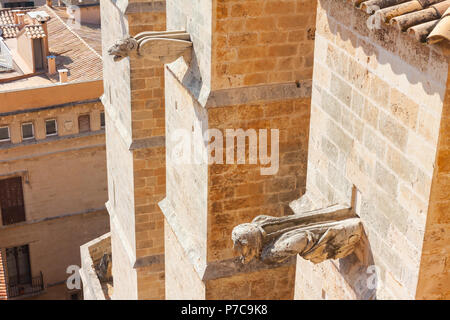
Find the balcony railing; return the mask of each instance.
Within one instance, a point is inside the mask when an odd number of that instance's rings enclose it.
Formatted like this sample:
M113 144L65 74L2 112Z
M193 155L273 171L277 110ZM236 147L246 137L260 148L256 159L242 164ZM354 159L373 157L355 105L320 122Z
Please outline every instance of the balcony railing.
M8 288L8 298L16 298L21 296L37 294L45 290L44 289L43 275L41 271L39 276L31 278L31 282L23 284L18 284L16 279L9 279Z

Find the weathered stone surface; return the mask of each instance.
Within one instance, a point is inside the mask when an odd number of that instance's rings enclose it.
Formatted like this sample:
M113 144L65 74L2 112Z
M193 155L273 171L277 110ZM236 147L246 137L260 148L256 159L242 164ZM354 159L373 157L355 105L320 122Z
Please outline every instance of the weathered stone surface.
M310 135L308 159L307 192L299 201L310 204L311 209L324 207L337 200L348 198L348 184L353 184L361 191L362 205L359 213L367 240L361 248L363 254L356 252L339 261L327 261L314 265L299 256L297 261L296 298L364 299L368 298L393 299L410 299L416 297L443 297L449 294L442 284L449 273L442 272L442 261L434 257L448 255L442 246L448 237L438 231L447 228L443 214L448 193L442 189L449 180L444 178L449 144L447 118L443 108L448 105L448 60L440 48L420 45L408 35L384 25L371 31L367 26L368 15L345 1L319 0L317 15L317 39L314 65L318 71L313 80ZM378 284L374 290L362 290L369 273L372 280L377 280ZM334 108L327 94L334 96L340 105ZM427 244L425 253L421 253L422 244ZM341 264L348 267L337 270ZM429 219L435 217L434 223Z

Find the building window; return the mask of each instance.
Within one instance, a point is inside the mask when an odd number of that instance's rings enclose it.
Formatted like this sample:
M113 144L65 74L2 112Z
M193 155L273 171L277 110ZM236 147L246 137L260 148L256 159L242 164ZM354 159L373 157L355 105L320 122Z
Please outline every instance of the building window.
M15 177L7 179L0 180L0 211L3 225L8 225L20 222L25 221L25 212L23 195L22 182L22 177Z
M30 259L30 254L29 245L23 245L18 247L6 248L6 263L7 285L8 297L13 298L33 294L38 294L44 290L43 275L41 271L38 276L32 278Z
M6 260L8 279L8 287L13 288L22 285L31 284L31 272L29 254L29 246L27 245L16 247L6 249Z
M57 123L55 119L50 119L45 121L46 129L46 136L52 136L57 135Z
M0 127L0 142L7 141L9 141L10 140L10 136L9 127L7 126L3 127Z
M105 126L105 114L106 113L102 112L100 114L100 122L101 128L104 128Z
M86 132L90 131L90 115L88 114L86 115L81 115L78 117L79 133Z
M22 126L22 138L25 140L34 138L34 130L33 123L23 123Z

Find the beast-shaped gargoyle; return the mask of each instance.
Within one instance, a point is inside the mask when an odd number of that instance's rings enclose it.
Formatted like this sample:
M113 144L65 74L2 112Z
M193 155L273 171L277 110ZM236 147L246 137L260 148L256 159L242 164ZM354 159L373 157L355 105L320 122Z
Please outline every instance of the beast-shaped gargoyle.
M170 63L182 56L188 65L191 60L192 43L190 40L190 35L183 31L166 31L164 32L142 32L133 37L129 37L124 39L119 40L108 50L108 54L113 56L114 61L117 62L128 56L134 55L165 64L166 63Z
M108 54L113 56L113 61L117 62L121 60L130 55L131 52L137 52L138 46L138 42L133 38L131 37L116 41L116 43L108 50Z
M363 233L362 224L352 209L338 205L313 211L302 214L283 217L258 216L250 223L246 223L236 226L231 233L235 248L241 255L241 263L247 263L256 258L267 264L279 263L294 255L298 255L317 264L325 260L342 258L353 252Z

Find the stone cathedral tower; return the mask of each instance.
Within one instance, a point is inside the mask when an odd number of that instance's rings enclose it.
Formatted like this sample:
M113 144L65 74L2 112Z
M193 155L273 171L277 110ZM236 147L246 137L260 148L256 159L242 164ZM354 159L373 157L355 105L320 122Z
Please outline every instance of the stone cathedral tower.
M449 298L449 263L450 259L448 223L449 145L449 1L321 0L179 0L153 1L101 0L104 71L104 91L109 199L106 205L111 219L112 274L114 283L113 299L377 299ZM262 174L269 164L260 157L256 162L239 161L239 138L225 134L239 131L245 135L242 141L247 161L255 150L261 152L261 132L267 132L268 150L278 153L275 172ZM201 161L212 157L220 162ZM216 142L212 153L210 141ZM232 249L234 244L242 255Z

